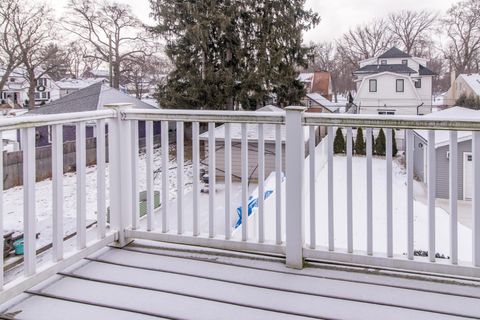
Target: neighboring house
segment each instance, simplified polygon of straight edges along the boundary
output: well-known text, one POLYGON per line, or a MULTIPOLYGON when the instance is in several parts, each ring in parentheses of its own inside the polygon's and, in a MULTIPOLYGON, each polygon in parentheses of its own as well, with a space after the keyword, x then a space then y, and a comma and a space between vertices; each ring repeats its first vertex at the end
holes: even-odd
POLYGON ((63 79, 59 81, 55 82, 59 88, 60 92, 60 98, 77 91, 79 90, 100 82, 104 84, 108 84, 108 80, 107 79, 99 78, 87 78, 83 79, 63 79))
POLYGON ((407 115, 427 114, 431 112, 432 106, 432 85, 433 77, 437 75, 431 70, 427 68, 427 64, 428 60, 421 58, 412 56, 394 47, 377 57, 361 61, 360 66, 354 73, 355 78, 356 76, 357 93, 353 103, 358 106, 357 113, 370 114, 407 115))
MULTIPOLYGON (((98 110, 104 109, 104 105, 118 103, 131 103, 133 108, 146 109, 156 109, 152 105, 148 104, 99 82, 90 86, 72 93, 63 97, 44 106, 34 109, 25 115, 39 115, 54 114, 71 113, 98 110)), ((36 136, 37 140, 36 147, 51 145, 51 126, 37 127, 36 136)), ((63 125, 63 135, 64 141, 75 141, 75 125, 63 125)), ((87 138, 96 137, 95 132, 96 122, 87 123, 86 134, 87 138)), ((139 138, 145 138, 145 121, 139 121, 139 138)), ((160 123, 156 121, 154 131, 155 134, 160 133, 160 123)))
POLYGON ((306 95, 306 105, 308 109, 307 112, 325 113, 339 113, 345 109, 345 104, 333 102, 327 99, 322 95, 318 93, 311 93, 306 95))
POLYGON ((451 86, 446 95, 446 104, 449 106, 453 106, 456 102, 462 95, 469 96, 480 96, 480 74, 476 73, 477 74, 460 74, 456 79, 453 73, 452 78, 453 79, 451 86))
MULTIPOLYGON (((10 75, 4 87, 2 92, 0 92, 0 98, 3 104, 7 104, 14 108, 23 108, 28 100, 28 91, 30 84, 26 77, 26 71, 22 68, 16 68, 10 75)), ((60 97, 60 93, 59 88, 48 74, 45 74, 38 79, 35 90, 35 103, 37 106, 57 99, 60 97)), ((0 68, 0 77, 5 69, 0 68)))
MULTIPOLYGON (((473 184, 472 139, 472 132, 462 131, 458 133, 458 168, 457 172, 458 176, 458 200, 472 200, 473 184)), ((435 133, 435 140, 436 180, 436 197, 445 199, 449 198, 449 162, 450 158, 449 137, 449 131, 436 130, 435 133)), ((414 173, 417 179, 427 184, 428 161, 427 157, 428 135, 428 131, 424 130, 414 130, 414 173)), ((424 116, 425 119, 443 119, 447 120, 460 119, 480 119, 480 111, 470 109, 461 107, 453 107, 424 116)))
POLYGON ((308 94, 309 93, 319 93, 327 99, 331 101, 333 94, 331 74, 327 71, 320 70, 310 73, 301 73, 296 79, 301 82, 304 86, 308 94))
MULTIPOLYGON (((257 180, 258 168, 258 125, 247 124, 248 148, 248 176, 253 180, 257 180)), ((270 124, 263 124, 265 147, 265 177, 275 171, 276 125, 270 124)), ((232 178, 240 181, 242 168, 241 147, 241 141, 242 135, 241 124, 233 123, 231 127, 232 153, 232 178)), ((215 149, 216 177, 224 179, 225 157, 225 126, 222 125, 215 128, 215 149)), ((282 171, 285 171, 285 145, 286 137, 285 126, 280 126, 280 135, 282 155, 282 171)), ((203 142, 205 147, 204 164, 208 164, 208 141, 209 131, 200 134, 199 139, 203 142)), ((286 112, 282 109, 274 106, 267 106, 257 110, 257 112, 286 112)), ((305 126, 305 144, 308 140, 308 130, 305 126)), ((305 150, 308 151, 308 145, 305 150)))

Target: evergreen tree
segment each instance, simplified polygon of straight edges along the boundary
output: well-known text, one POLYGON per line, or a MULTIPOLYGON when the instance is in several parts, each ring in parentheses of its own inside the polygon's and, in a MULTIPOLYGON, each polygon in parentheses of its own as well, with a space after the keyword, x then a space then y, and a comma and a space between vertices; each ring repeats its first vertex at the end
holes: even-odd
POLYGON ((358 155, 365 155, 366 151, 366 147, 363 135, 363 131, 362 128, 358 128, 357 130, 357 134, 355 144, 355 153, 358 155))
POLYGON ((298 103, 304 94, 304 87, 296 80, 298 67, 303 67, 307 65, 310 48, 303 46, 303 33, 316 25, 319 21, 318 15, 312 11, 303 9, 306 0, 258 0, 179 0, 175 1, 163 0, 150 0, 153 15, 158 23, 151 31, 165 38, 166 42, 165 52, 175 66, 166 83, 158 88, 157 99, 164 108, 232 109, 234 105, 240 104, 246 109, 255 109, 266 104, 275 96, 280 107, 298 103))
POLYGON ((375 154, 378 155, 383 156, 385 155, 386 147, 386 138, 383 129, 380 129, 379 133, 375 142, 375 154))
POLYGON ((334 139, 334 153, 336 154, 345 153, 346 147, 345 139, 342 132, 341 128, 338 128, 334 139))
POLYGON ((394 157, 398 154, 398 150, 396 141, 395 132, 397 130, 393 129, 392 130, 392 141, 393 139, 392 148, 392 154, 394 157))

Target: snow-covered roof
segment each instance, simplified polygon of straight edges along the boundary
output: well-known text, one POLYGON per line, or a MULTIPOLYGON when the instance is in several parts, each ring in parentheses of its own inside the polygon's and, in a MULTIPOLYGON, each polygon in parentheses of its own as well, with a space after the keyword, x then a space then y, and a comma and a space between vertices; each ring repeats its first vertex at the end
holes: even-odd
MULTIPOLYGON (((264 138, 265 142, 275 142, 276 138, 276 125, 272 124, 263 124, 264 138)), ((241 141, 242 135, 241 124, 234 123, 230 125, 231 131, 231 139, 234 141, 241 141)), ((247 124, 247 136, 248 140, 258 141, 258 124, 247 124)), ((225 125, 220 126, 215 128, 215 139, 222 141, 225 139, 225 125)), ((282 109, 274 106, 269 105, 261 108, 255 111, 262 112, 286 112, 282 109)), ((281 141, 284 142, 286 141, 286 128, 282 124, 280 131, 281 141)), ((207 131, 200 135, 199 138, 201 140, 208 140, 209 131, 207 131)), ((308 128, 304 126, 304 133, 305 141, 308 141, 308 128)))
POLYGON ((297 76, 297 81, 304 82, 310 82, 312 81, 314 77, 314 73, 300 73, 298 77, 297 76))
POLYGON ((475 91, 475 94, 480 96, 480 74, 476 73, 478 74, 463 74, 459 75, 471 88, 474 93, 475 91))
POLYGON ((63 79, 59 81, 56 82, 60 89, 82 89, 99 82, 105 81, 105 79, 99 78, 93 79, 95 78, 88 78, 84 79, 63 79))
POLYGON ((307 97, 312 100, 329 110, 331 112, 337 112, 339 108, 344 107, 345 105, 341 103, 337 103, 330 101, 318 93, 309 93, 311 94, 307 94, 307 97))
MULTIPOLYGON (((474 119, 476 120, 480 120, 480 111, 475 110, 456 106, 426 115, 422 116, 423 119, 428 120, 470 120, 474 119)), ((438 148, 447 145, 449 142, 450 137, 449 135, 449 131, 445 130, 435 130, 435 147, 438 148)), ((472 137, 472 132, 468 131, 458 131, 458 141, 460 142, 470 140, 472 137)), ((428 143, 428 130, 415 130, 416 134, 423 138, 428 143)))

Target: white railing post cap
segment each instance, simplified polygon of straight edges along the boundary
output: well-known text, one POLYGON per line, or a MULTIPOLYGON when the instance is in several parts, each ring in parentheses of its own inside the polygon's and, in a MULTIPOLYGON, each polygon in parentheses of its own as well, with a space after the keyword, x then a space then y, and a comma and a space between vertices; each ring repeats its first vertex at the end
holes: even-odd
POLYGON ((284 110, 289 111, 294 111, 303 112, 307 110, 307 108, 303 106, 289 106, 284 108, 286 109, 284 110))
POLYGON ((117 109, 117 110, 133 108, 133 104, 131 103, 113 103, 109 104, 105 104, 104 107, 104 108, 111 109, 117 109))

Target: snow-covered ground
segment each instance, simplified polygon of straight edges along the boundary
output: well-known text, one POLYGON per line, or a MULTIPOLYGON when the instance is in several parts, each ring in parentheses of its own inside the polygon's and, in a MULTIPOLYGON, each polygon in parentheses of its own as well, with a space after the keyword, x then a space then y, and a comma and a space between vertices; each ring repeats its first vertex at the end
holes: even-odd
MULTIPOLYGON (((44 180, 46 181, 37 182, 35 188, 36 200, 37 231, 40 235, 37 247, 51 242, 52 222, 52 180, 44 180)), ((5 230, 17 231, 21 232, 23 229, 23 187, 21 186, 4 191, 4 226, 5 230)), ((66 173, 64 177, 64 233, 69 234, 75 231, 76 225, 76 173, 66 173)), ((97 178, 97 173, 96 166, 86 168, 86 191, 87 199, 86 203, 87 219, 87 224, 96 220, 97 192, 96 184, 97 178)), ((170 186, 170 199, 176 198, 176 173, 177 167, 175 161, 171 159, 169 163, 169 169, 168 173, 170 186)), ((145 155, 141 155, 139 163, 139 191, 146 190, 146 168, 145 155)), ((187 162, 184 167, 185 177, 185 192, 191 191, 192 175, 192 170, 191 163, 187 162)), ((161 168, 161 160, 160 151, 157 149, 154 154, 154 165, 155 169, 161 168)), ((161 175, 157 173, 154 177, 154 188, 160 191, 161 179, 161 175)), ((108 166, 107 164, 106 175, 106 189, 107 205, 109 205, 109 191, 108 166)))
MULTIPOLYGON (((375 252, 386 252, 386 162, 383 158, 373 158, 373 248, 375 252)), ((353 157, 353 226, 354 250, 366 250, 366 157, 353 157)), ((393 168, 393 223, 394 253, 401 255, 407 252, 407 201, 406 174, 399 164, 394 161, 393 168)), ((346 157, 336 156, 334 160, 334 219, 335 247, 340 248, 347 248, 346 183, 346 157)), ((316 224, 317 245, 328 246, 327 189, 328 170, 326 165, 317 175, 316 207, 317 205, 316 224)), ((414 250, 428 250, 428 214, 427 207, 419 201, 414 200, 414 250)), ((436 208, 436 251, 449 256, 449 214, 441 208, 436 208)), ((458 223, 459 243, 459 259, 465 261, 471 261, 471 230, 458 223)), ((306 235, 305 239, 309 239, 309 203, 307 194, 306 209, 306 235)))
MULTIPOLYGON (((381 158, 373 158, 373 224, 374 252, 386 252, 386 161, 381 158)), ((362 157, 353 157, 353 200, 354 250, 366 250, 366 160, 362 157)), ((401 255, 406 252, 407 221, 406 210, 406 175, 400 164, 394 163, 393 170, 394 252, 401 255)), ((346 210, 346 157, 336 156, 334 160, 334 190, 335 242, 336 248, 346 248, 347 237, 346 210)), ((51 242, 51 210, 52 184, 50 179, 36 184, 36 204, 38 225, 37 229, 40 233, 39 246, 51 242)), ((316 197, 317 212, 316 221, 317 245, 326 247, 328 238, 327 227, 327 167, 322 165, 316 173, 317 188, 316 197)), ((5 225, 6 230, 22 231, 23 209, 23 187, 18 187, 4 191, 5 225)), ((76 173, 65 174, 64 183, 65 234, 75 231, 76 200, 76 173)), ((415 237, 415 250, 428 250, 428 222, 427 207, 419 201, 414 201, 415 237)), ((436 208, 436 232, 437 252, 449 255, 449 215, 444 209, 436 208)), ((185 164, 184 229, 187 234, 192 230, 192 168, 190 163, 185 164)), ((96 220, 96 167, 88 167, 87 172, 87 220, 92 221, 96 220)), ((176 230, 176 162, 171 158, 168 175, 170 183, 169 224, 170 230, 176 230)), ((218 235, 224 234, 225 213, 223 185, 219 183, 216 195, 215 212, 215 230, 218 235)), ((265 235, 267 240, 275 240, 275 193, 265 203, 265 235)), ((459 224, 459 260, 471 261, 471 230, 459 224)), ((202 233, 208 232, 208 194, 201 193, 200 197, 199 216, 200 229, 202 233)), ((241 189, 239 184, 234 184, 232 191, 232 208, 230 216, 231 226, 236 222, 236 208, 241 205, 241 189)), ((139 162, 139 190, 145 190, 146 182, 146 173, 145 156, 142 155, 139 162)), ((306 232, 305 239, 309 240, 309 196, 308 191, 305 196, 306 204, 306 232)), ((250 219, 249 235, 252 240, 257 237, 254 219, 250 219)), ((154 168, 160 168, 160 152, 155 150, 154 168)), ((155 190, 160 190, 161 175, 156 175, 154 181, 155 190)), ((285 224, 285 206, 282 207, 282 229, 284 234, 285 224)), ((160 213, 158 209, 154 219, 158 228, 160 224, 160 213)), ((282 198, 286 199, 285 186, 282 185, 282 198)), ((249 189, 252 193, 257 185, 251 184, 249 189)), ((108 189, 108 167, 107 169, 107 191, 108 189)), ((239 236, 238 231, 234 236, 239 236)))

